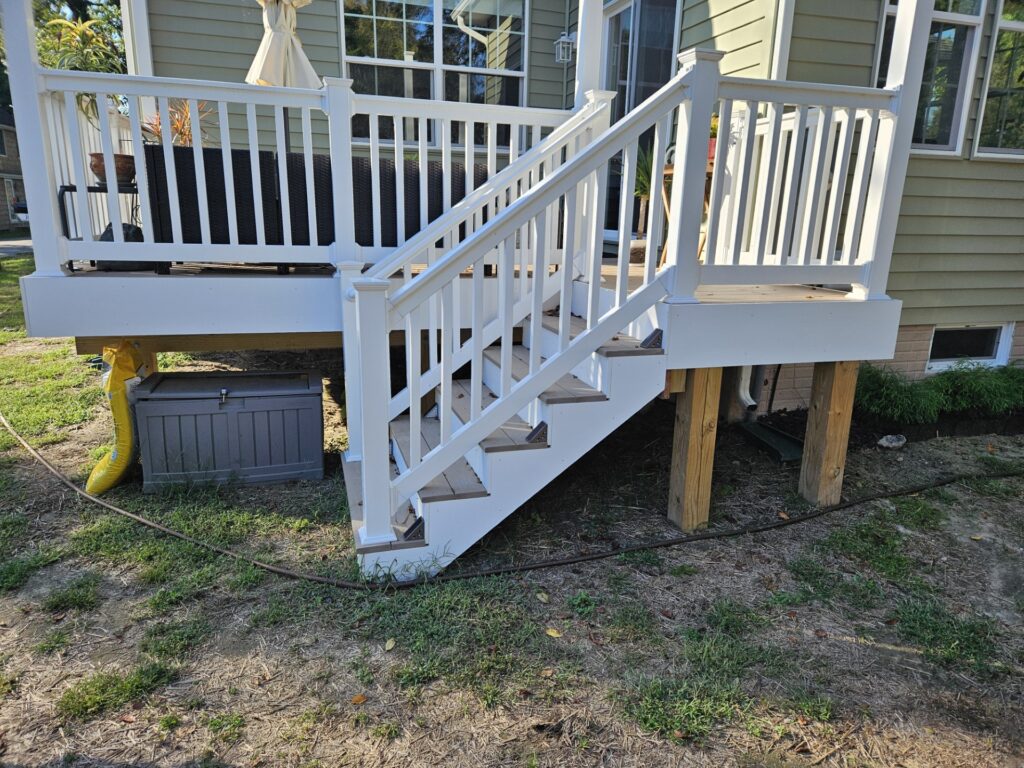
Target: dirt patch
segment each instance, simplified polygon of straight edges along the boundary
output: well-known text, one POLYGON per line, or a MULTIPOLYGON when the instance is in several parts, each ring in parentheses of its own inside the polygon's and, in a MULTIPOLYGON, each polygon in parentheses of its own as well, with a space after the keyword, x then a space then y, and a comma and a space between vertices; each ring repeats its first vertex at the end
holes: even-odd
MULTIPOLYGON (((771 533, 659 550, 497 579, 477 579, 390 595, 344 592, 262 576, 110 523, 16 451, 4 453, 0 520, 23 518, 10 535, 11 557, 56 549, 58 557, 0 596, 0 760, 4 765, 567 766, 1012 766, 1024 764, 1024 480, 995 480, 957 485, 917 498, 925 508, 880 501, 771 533), (83 721, 60 716, 57 706, 67 691, 106 672, 124 676, 150 661, 145 640, 158 628, 193 625, 206 628, 188 650, 162 661, 175 671, 171 682, 83 721), (99 573, 98 608, 56 613, 45 609, 47 597, 85 573, 99 573), (914 609, 932 621, 910 641, 907 615, 914 609), (964 638, 979 649, 972 657, 958 652, 964 638)), ((454 572, 594 551, 678 535, 665 518, 673 407, 657 401, 587 455, 456 563, 454 572)), ((323 482, 143 497, 137 479, 111 496, 119 503, 180 525, 197 524, 199 535, 292 567, 351 576, 351 535, 341 477, 333 464, 323 482)), ((977 437, 923 441, 894 454, 862 444, 851 451, 844 493, 853 498, 966 473, 984 473, 1024 462, 1024 438, 977 437)), ((795 492, 798 469, 778 466, 732 431, 723 429, 716 457, 711 528, 722 529, 778 519, 807 509, 795 492)), ((173 366, 201 370, 319 368, 327 378, 325 413, 331 447, 344 445, 339 355, 231 354, 176 358, 173 366)), ((63 442, 43 448, 60 466, 82 477, 93 449, 109 440, 108 417, 99 409, 93 420, 62 432, 63 442)))

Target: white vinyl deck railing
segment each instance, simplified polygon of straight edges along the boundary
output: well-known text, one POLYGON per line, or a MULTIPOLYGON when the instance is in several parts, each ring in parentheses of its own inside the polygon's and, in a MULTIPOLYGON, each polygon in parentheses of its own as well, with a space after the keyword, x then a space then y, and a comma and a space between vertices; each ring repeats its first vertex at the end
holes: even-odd
MULTIPOLYGON (((402 245, 378 271, 350 278, 351 321, 358 330, 346 391, 362 418, 350 435, 351 454, 360 458, 365 515, 359 542, 367 547, 393 541, 392 512, 516 413, 539 425, 539 395, 663 298, 693 303, 700 285, 824 283, 852 285, 851 297, 866 295, 884 274, 871 274, 890 162, 898 101, 897 89, 842 88, 720 77, 717 54, 697 51, 681 55, 682 71, 640 106, 600 135, 589 137, 516 197, 503 194, 500 215, 473 220, 481 201, 473 201, 434 222, 422 237, 402 245), (640 173, 649 178, 648 236, 635 266, 635 194, 640 173), (411 436, 405 465, 393 468, 389 460, 389 422, 407 412, 411 436), (388 362, 389 336, 404 332, 407 358, 394 397, 381 382, 395 382, 388 362), (420 450, 424 398, 435 392, 440 438, 429 451, 420 450), (553 305, 561 306, 555 353, 541 357, 542 314, 553 305), (501 375, 493 397, 483 399, 484 349, 494 344, 501 375), (585 282, 585 331, 571 338, 570 323, 574 281, 585 282), (470 397, 467 421, 453 417, 453 378, 459 369, 470 397), (397 267, 412 262, 430 264, 417 278, 394 285, 387 279, 397 267), (522 327, 529 357, 513 377, 513 330, 522 327), (660 193, 666 177, 667 147, 673 142, 676 148, 668 210, 660 193), (605 217, 619 222, 613 262, 605 258, 605 217), (717 113, 720 127, 712 174, 708 181, 709 124, 717 113), (452 244, 438 255, 435 243, 447 237, 452 244), (459 307, 468 283, 468 310, 459 307)), ((557 144, 574 147, 572 133, 586 130, 567 122, 557 144)))
POLYGON ((252 263, 337 263, 341 261, 377 261, 531 148, 572 115, 567 111, 387 98, 354 94, 348 80, 327 79, 321 90, 277 88, 163 78, 41 70, 41 102, 53 164, 51 186, 58 199, 69 261, 170 261, 252 263), (98 178, 93 151, 105 170, 129 160, 135 175, 119 183, 113 172, 98 178))

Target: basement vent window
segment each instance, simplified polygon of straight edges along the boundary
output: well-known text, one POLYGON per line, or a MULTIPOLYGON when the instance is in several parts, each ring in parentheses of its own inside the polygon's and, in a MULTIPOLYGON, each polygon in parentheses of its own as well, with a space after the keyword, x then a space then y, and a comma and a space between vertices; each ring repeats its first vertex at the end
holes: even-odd
POLYGON ((1004 365, 1008 362, 1010 342, 1012 335, 1012 324, 978 327, 956 327, 936 328, 933 334, 927 370, 933 372, 944 370, 958 363, 969 363, 993 366, 1004 365))

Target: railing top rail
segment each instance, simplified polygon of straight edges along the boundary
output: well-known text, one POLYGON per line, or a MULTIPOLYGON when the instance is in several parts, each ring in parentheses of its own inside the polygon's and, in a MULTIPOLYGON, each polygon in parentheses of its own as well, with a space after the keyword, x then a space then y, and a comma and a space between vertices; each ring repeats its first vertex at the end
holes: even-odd
POLYGON ((457 102, 429 99, 409 99, 367 94, 352 94, 353 113, 360 114, 368 113, 411 118, 424 117, 428 118, 447 117, 457 120, 472 120, 477 122, 522 123, 536 124, 545 127, 555 127, 563 123, 570 111, 557 109, 457 102))
POLYGON ((692 72, 682 71, 602 135, 503 211, 502 215, 488 222, 420 275, 418 279, 399 288, 390 299, 393 309, 400 314, 405 315, 439 290, 445 282, 479 258, 481 248, 494 247, 538 214, 564 190, 581 181, 620 151, 624 143, 635 140, 659 118, 678 104, 683 93, 689 90, 692 72))
MULTIPOLYGON (((365 277, 384 277, 393 273, 403 266, 408 258, 433 244, 452 228, 451 217, 468 210, 474 210, 493 198, 496 192, 507 187, 534 167, 534 163, 523 165, 517 162, 508 165, 460 201, 444 215, 436 219, 417 233, 390 255, 376 264, 366 273, 365 277)), ((558 143, 586 124, 608 106, 607 101, 594 101, 562 122, 545 140, 549 143, 558 143)), ((524 153, 523 160, 529 156, 524 153)))
POLYGON ((890 89, 757 79, 753 78, 723 77, 720 82, 719 91, 720 98, 738 101, 747 100, 814 106, 886 110, 893 112, 898 104, 899 91, 890 89))
POLYGON ((41 78, 44 91, 66 91, 95 92, 147 97, 191 98, 203 100, 276 105, 299 108, 303 107, 322 108, 324 89, 310 89, 253 85, 245 83, 232 83, 174 78, 58 70, 41 70, 41 78))

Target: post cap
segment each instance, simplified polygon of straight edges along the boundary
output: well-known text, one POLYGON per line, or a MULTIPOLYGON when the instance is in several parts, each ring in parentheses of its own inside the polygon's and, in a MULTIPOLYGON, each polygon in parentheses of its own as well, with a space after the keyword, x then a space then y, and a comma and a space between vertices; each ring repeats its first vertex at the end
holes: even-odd
POLYGON ((601 102, 610 102, 618 95, 616 91, 610 90, 591 89, 585 92, 585 96, 588 102, 594 103, 601 102))
POLYGON ((358 292, 386 292, 390 285, 389 281, 385 279, 375 278, 360 278, 352 281, 352 286, 358 292))
POLYGON ((347 88, 351 89, 354 82, 351 78, 333 77, 326 76, 322 78, 323 85, 325 88, 336 87, 347 88))
POLYGON ((681 67, 684 68, 695 66, 699 62, 719 63, 724 56, 724 52, 713 49, 705 48, 692 48, 679 53, 677 59, 681 67))

